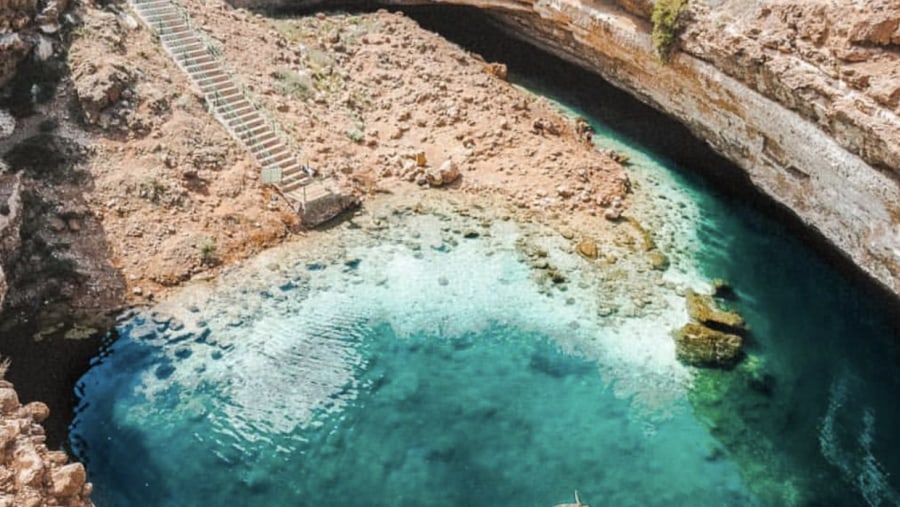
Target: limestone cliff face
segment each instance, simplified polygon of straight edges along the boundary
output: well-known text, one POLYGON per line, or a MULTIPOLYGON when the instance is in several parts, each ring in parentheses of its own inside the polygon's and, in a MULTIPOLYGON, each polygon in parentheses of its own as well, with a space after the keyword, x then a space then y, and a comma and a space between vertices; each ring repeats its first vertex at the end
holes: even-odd
MULTIPOLYGON (((807 62, 800 49, 766 49, 762 42, 752 43, 756 22, 740 25, 741 15, 757 21, 764 10, 730 11, 730 16, 711 15, 708 3, 694 1, 682 51, 675 54, 667 65, 659 61, 652 48, 649 23, 604 3, 567 0, 535 3, 536 15, 508 14, 500 17, 507 25, 554 52, 596 70, 613 83, 680 120, 722 154, 744 168, 755 185, 794 211, 804 222, 821 233, 862 268, 894 292, 900 295, 900 190, 897 183, 900 170, 900 122, 894 109, 807 62), (739 37, 748 48, 759 48, 760 63, 754 66, 740 61, 739 37), (729 31, 747 30, 747 35, 733 36, 729 31)), ((889 69, 890 50, 868 48, 882 60, 881 69, 889 69)))
MULTIPOLYGON (((756 186, 794 211, 810 227, 818 230, 853 261, 896 294, 900 294, 900 147, 900 51, 900 4, 892 0, 756 0, 691 0, 680 45, 667 64, 660 62, 650 40, 652 0, 434 0, 382 0, 385 5, 449 3, 483 8, 516 35, 592 70, 643 101, 678 119, 722 154, 742 167, 756 186)), ((322 0, 232 0, 236 6, 275 8, 316 7, 322 0)))
POLYGON ((0 174, 0 312, 2 309, 8 289, 6 277, 4 269, 14 257, 19 245, 19 228, 22 222, 21 201, 21 185, 19 176, 0 174))

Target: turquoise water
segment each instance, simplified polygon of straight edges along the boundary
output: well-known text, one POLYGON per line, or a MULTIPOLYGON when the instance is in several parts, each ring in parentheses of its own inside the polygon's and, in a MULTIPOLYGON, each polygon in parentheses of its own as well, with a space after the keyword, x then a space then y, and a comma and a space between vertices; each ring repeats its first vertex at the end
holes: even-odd
MULTIPOLYGON (((186 296, 157 312, 123 316, 115 336, 79 384, 80 405, 70 434, 73 449, 87 464, 98 507, 178 505, 551 505, 572 500, 573 489, 591 505, 899 505, 900 377, 896 308, 822 258, 776 219, 695 175, 728 170, 667 122, 575 69, 525 51, 508 41, 484 40, 486 30, 477 30, 479 41, 502 53, 486 57, 509 62, 514 80, 588 117, 597 129, 597 144, 630 154, 636 191, 653 205, 631 211, 654 230, 661 247, 674 261, 669 275, 690 284, 723 277, 733 285, 737 297, 726 303, 743 313, 752 328, 746 361, 733 371, 688 371, 673 362, 668 333, 683 310, 676 305, 631 318, 597 319, 589 277, 549 296, 536 285, 515 246, 519 239, 542 236, 498 222, 471 241, 453 232, 471 226, 464 219, 396 213, 386 218, 387 229, 370 237, 356 228, 343 230, 336 246, 304 256, 288 252, 228 275, 214 295, 186 296)), ((558 245, 548 242, 551 261, 565 268, 558 245)), ((567 274, 585 271, 576 259, 567 274)), ((673 296, 660 286, 659 299, 673 296)))
POLYGON ((643 422, 630 418, 628 401, 616 398, 598 375, 595 363, 564 353, 544 336, 494 324, 479 332, 454 337, 419 334, 399 338, 388 325, 365 325, 365 332, 345 331, 360 348, 364 359, 356 375, 365 388, 351 407, 332 415, 318 417, 314 426, 279 434, 257 431, 257 439, 248 439, 246 431, 215 420, 224 417, 222 389, 206 383, 186 393, 176 384, 150 401, 134 393, 135 381, 146 370, 157 371, 168 362, 151 346, 134 337, 143 322, 139 317, 121 328, 122 337, 110 347, 108 358, 86 378, 84 388, 92 403, 80 413, 73 434, 97 486, 94 501, 99 505, 325 505, 339 498, 358 505, 552 505, 569 499, 576 488, 582 496, 617 505, 729 504, 745 505, 751 502, 734 464, 725 459, 721 449, 691 417, 676 417, 661 425, 652 437, 643 422))

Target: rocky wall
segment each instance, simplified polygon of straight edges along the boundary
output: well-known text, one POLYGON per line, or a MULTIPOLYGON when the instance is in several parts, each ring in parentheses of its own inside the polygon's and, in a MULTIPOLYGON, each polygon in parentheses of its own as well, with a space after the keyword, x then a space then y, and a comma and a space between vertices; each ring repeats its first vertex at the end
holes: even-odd
POLYGON ((4 301, 8 290, 7 279, 5 272, 6 267, 10 265, 10 260, 14 259, 20 243, 19 231, 22 221, 21 198, 21 181, 18 175, 5 175, 0 172, 0 311, 2 311, 4 301))
POLYGON ((40 60, 47 60, 53 53, 60 27, 60 15, 68 6, 68 0, 0 0, 0 86, 5 85, 13 76, 19 63, 31 54, 40 60))
POLYGON ((89 497, 93 487, 86 479, 86 471, 81 463, 70 463, 66 452, 49 450, 45 444, 46 437, 40 423, 49 416, 49 408, 39 401, 22 405, 12 384, 1 377, 9 363, 3 362, 0 366, 0 507, 41 507, 45 506, 88 507, 94 506, 89 497))

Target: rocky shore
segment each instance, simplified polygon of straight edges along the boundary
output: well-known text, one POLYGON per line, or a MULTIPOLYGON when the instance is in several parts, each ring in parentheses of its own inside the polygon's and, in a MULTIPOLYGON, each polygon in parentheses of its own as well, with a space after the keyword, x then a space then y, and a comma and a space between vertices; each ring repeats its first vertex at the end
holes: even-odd
MULTIPOLYGON (((820 233, 848 258, 894 294, 900 293, 900 191, 896 182, 900 171, 900 87, 897 47, 900 7, 889 0, 868 0, 864 2, 718 1, 699 0, 689 1, 669 34, 675 38, 675 49, 664 62, 653 45, 651 17, 654 5, 675 3, 632 0, 618 2, 481 0, 459 0, 448 3, 479 8, 496 19, 509 33, 596 72, 620 88, 682 122, 716 150, 739 165, 753 184, 797 215, 810 228, 820 233)), ((285 10, 321 7, 321 0, 238 0, 235 5, 263 9, 285 10)), ((422 5, 421 1, 387 0, 384 5, 422 5)))

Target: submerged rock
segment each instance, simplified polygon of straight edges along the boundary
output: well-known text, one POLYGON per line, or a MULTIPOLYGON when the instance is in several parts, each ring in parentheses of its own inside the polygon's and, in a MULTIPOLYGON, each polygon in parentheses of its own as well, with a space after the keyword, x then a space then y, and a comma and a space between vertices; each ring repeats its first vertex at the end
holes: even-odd
POLYGON ((742 340, 740 336, 715 330, 697 323, 691 322, 684 326, 675 333, 676 353, 679 360, 687 364, 695 366, 707 366, 724 367, 733 366, 740 359, 742 340))
POLYGON ((732 286, 726 281, 718 278, 713 280, 713 297, 726 300, 733 300, 737 299, 737 295, 732 286))
POLYGON ((577 252, 584 257, 592 260, 597 259, 599 254, 598 247, 596 242, 592 240, 582 240, 576 247, 577 252))
POLYGON ((664 271, 668 269, 670 262, 667 256, 658 250, 654 250, 648 253, 648 258, 650 262, 651 268, 658 271, 664 271))

